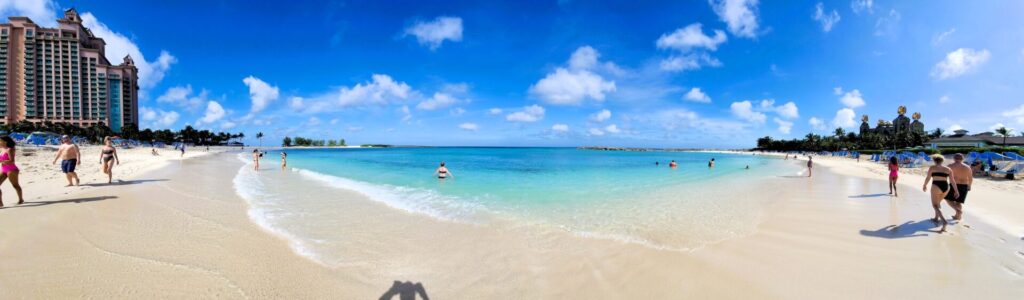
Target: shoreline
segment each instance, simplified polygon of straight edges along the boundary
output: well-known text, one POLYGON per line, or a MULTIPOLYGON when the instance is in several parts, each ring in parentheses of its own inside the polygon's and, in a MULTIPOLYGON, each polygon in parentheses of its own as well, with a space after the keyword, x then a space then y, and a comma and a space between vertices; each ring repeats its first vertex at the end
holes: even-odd
MULTIPOLYGON (((12 230, 0 232, 0 252, 9 256, 0 263, 0 298, 132 297, 303 298, 378 298, 395 280, 421 282, 434 298, 555 298, 576 297, 601 299, 694 297, 699 298, 831 298, 902 297, 938 293, 937 298, 949 299, 970 296, 1008 300, 1024 291, 1024 255, 1007 252, 1023 243, 979 226, 950 226, 951 234, 934 234, 928 224, 916 222, 930 211, 922 192, 883 202, 871 194, 884 187, 884 180, 836 174, 828 167, 813 178, 773 178, 772 200, 753 233, 687 252, 666 251, 615 241, 590 238, 502 220, 486 225, 455 224, 399 211, 354 192, 303 181, 297 188, 308 197, 329 199, 346 214, 329 228, 351 237, 352 245, 343 245, 343 260, 327 268, 293 252, 287 239, 271 234, 250 219, 246 201, 236 194, 231 178, 246 165, 232 152, 166 165, 138 175, 139 183, 84 190, 71 199, 63 196, 32 209, 0 209, 0 225, 12 230), (897 225, 908 232, 890 231, 886 225, 897 225), (821 267, 837 271, 821 277, 821 267)), ((753 192, 770 186, 759 182, 753 192)), ((968 220, 974 220, 968 205, 968 220)))

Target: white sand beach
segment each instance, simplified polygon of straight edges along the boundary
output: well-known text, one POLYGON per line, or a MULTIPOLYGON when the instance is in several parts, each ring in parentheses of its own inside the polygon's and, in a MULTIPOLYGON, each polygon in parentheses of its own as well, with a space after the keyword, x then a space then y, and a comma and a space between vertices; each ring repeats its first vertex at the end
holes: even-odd
MULTIPOLYGON (((810 299, 918 298, 941 299, 1019 299, 1024 293, 1024 219, 1018 182, 978 182, 967 203, 965 220, 950 226, 948 233, 937 233, 926 194, 920 191, 921 179, 909 174, 901 180, 901 198, 888 197, 885 179, 873 170, 880 166, 846 159, 820 159, 814 177, 782 176, 727 192, 736 197, 761 197, 770 204, 753 233, 688 251, 657 249, 638 244, 583 236, 522 223, 499 221, 481 225, 447 222, 390 208, 354 191, 324 188, 311 182, 293 188, 309 197, 331 197, 346 214, 330 228, 352 237, 345 247, 346 260, 328 267, 295 253, 287 240, 254 224, 247 215, 246 202, 234 193, 231 180, 243 165, 234 153, 194 153, 195 159, 178 159, 169 152, 153 158, 146 148, 123 152, 121 168, 115 169, 123 184, 63 189, 56 166, 47 171, 46 151, 20 160, 28 204, 0 209, 0 298, 216 298, 239 299, 296 298, 377 299, 397 280, 421 283, 433 299, 810 299)), ((267 162, 263 176, 293 176, 267 162)), ((87 174, 82 183, 99 183, 97 174, 87 174)), ((2 186, 5 199, 12 199, 9 185, 2 186)), ((98 171, 98 157, 93 164, 80 169, 98 171)), ((99 157, 94 148, 83 154, 99 157)))

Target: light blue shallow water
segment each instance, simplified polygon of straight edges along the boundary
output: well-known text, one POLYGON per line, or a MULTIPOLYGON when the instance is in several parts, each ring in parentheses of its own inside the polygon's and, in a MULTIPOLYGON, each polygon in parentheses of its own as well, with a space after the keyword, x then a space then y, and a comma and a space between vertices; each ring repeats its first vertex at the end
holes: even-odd
MULTIPOLYGON (((309 240, 319 221, 326 225, 339 217, 328 196, 308 197, 287 187, 289 180, 305 180, 319 183, 324 189, 339 188, 357 191, 394 208, 443 220, 481 224, 497 219, 566 230, 584 237, 606 238, 670 249, 689 249, 752 231, 769 190, 750 190, 751 183, 797 173, 798 169, 777 159, 748 155, 690 152, 630 152, 583 150, 571 148, 390 148, 386 149, 288 149, 288 168, 301 176, 285 176, 280 172, 252 172, 245 166, 234 180, 236 188, 252 205, 250 216, 263 225, 294 239, 309 240), (438 180, 433 172, 443 160, 454 175, 454 179, 438 180), (675 170, 667 166, 673 159, 680 165, 675 170), (716 158, 716 166, 708 169, 707 162, 716 158)), ((262 170, 279 168, 280 151, 270 151, 264 156, 262 170)), ((319 241, 345 238, 317 235, 319 241)))

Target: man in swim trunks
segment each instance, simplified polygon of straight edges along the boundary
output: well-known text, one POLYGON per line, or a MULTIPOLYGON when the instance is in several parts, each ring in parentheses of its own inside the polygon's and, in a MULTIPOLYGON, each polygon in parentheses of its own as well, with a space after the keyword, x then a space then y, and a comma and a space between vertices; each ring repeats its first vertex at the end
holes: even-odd
POLYGON ((58 149, 57 153, 52 163, 56 164, 57 158, 61 159, 61 169, 68 181, 68 187, 79 184, 80 180, 75 172, 75 168, 81 163, 80 154, 80 150, 78 146, 72 142, 69 136, 65 135, 60 138, 62 143, 58 149))
POLYGON ((973 182, 973 172, 972 168, 963 162, 964 158, 963 154, 954 154, 954 162, 947 166, 952 170, 953 176, 956 180, 956 185, 959 192, 959 198, 953 193, 948 193, 945 198, 948 204, 956 210, 956 214, 952 217, 956 220, 961 220, 963 212, 963 205, 973 182))

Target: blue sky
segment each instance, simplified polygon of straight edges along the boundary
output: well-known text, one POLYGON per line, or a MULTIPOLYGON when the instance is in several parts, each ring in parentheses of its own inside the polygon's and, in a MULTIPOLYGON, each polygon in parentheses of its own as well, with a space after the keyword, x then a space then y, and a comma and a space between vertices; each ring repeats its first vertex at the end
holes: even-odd
POLYGON ((51 25, 63 9, 76 5, 87 25, 108 42, 108 57, 117 62, 126 52, 141 61, 143 127, 180 128, 188 124, 205 129, 267 134, 265 144, 277 144, 284 135, 347 140, 352 143, 439 145, 542 146, 751 147, 759 136, 790 138, 859 126, 861 114, 892 120, 899 104, 921 113, 928 128, 987 130, 998 124, 1024 129, 1024 2, 1018 1, 832 1, 763 2, 746 0, 678 1, 515 1, 478 3, 474 1, 303 1, 299 6, 259 1, 10 1, 0 1, 0 15, 26 15, 42 25, 51 25))

